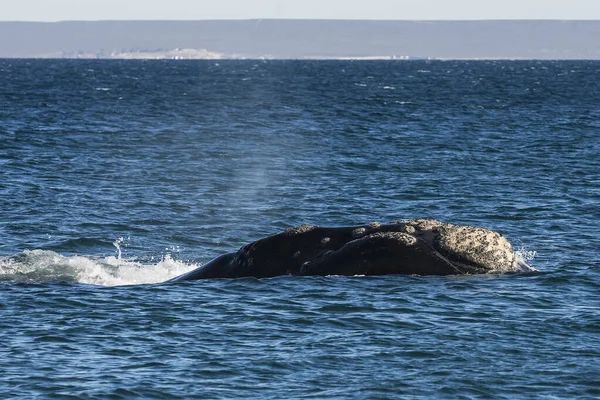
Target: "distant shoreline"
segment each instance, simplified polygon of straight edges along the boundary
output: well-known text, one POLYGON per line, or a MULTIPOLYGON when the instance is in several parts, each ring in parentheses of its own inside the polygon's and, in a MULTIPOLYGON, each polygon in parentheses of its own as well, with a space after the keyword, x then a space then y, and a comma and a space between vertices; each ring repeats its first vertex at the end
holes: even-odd
POLYGON ((432 59, 443 60, 548 60, 576 59, 587 60, 600 59, 600 20, 498 20, 430 21, 316 20, 271 20, 146 21, 84 21, 46 22, 0 22, 0 58, 193 59, 303 59, 326 60, 432 59))

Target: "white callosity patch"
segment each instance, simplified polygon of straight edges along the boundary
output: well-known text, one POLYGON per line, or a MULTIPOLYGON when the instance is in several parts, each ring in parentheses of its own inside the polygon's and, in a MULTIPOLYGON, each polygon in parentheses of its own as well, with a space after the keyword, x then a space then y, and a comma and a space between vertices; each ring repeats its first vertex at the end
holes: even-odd
POLYGON ((364 227, 360 227, 355 229, 352 231, 352 237, 355 238, 359 238, 363 236, 364 236, 367 231, 364 227))
POLYGON ((527 262, 532 259, 532 252, 526 253, 514 251, 509 241, 499 233, 485 228, 470 226, 461 226, 430 219, 416 219, 414 220, 405 220, 397 222, 407 234, 416 236, 427 242, 439 251, 453 263, 464 267, 475 268, 469 272, 485 273, 493 273, 535 271, 527 262))
POLYGON ((288 236, 293 236, 302 234, 313 230, 319 227, 317 227, 317 226, 304 224, 306 225, 302 225, 294 227, 289 228, 285 230, 284 234, 288 236))
POLYGON ((417 238, 411 235, 405 233, 399 232, 378 232, 371 234, 364 239, 386 239, 395 241, 405 246, 414 246, 417 242, 417 238))
POLYGON ((490 268, 489 272, 505 272, 513 270, 514 252, 509 241, 498 233, 484 228, 465 226, 449 225, 451 226, 439 226, 440 235, 436 244, 445 252, 451 252, 464 259, 472 263, 490 268))

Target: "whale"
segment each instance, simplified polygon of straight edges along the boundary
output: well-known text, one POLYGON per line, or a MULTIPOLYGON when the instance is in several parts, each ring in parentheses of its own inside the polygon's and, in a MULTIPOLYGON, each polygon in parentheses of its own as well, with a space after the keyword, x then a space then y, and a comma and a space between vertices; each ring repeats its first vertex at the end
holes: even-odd
POLYGON ((337 275, 348 276, 363 275, 367 276, 386 275, 441 275, 494 274, 518 272, 532 268, 516 255, 510 242, 499 232, 477 226, 457 225, 430 219, 412 219, 383 224, 373 222, 365 225, 342 227, 322 227, 314 225, 300 225, 244 245, 238 251, 222 255, 191 271, 170 280, 169 282, 222 278, 241 278, 246 277, 267 278, 285 275, 304 276, 320 276, 337 275))

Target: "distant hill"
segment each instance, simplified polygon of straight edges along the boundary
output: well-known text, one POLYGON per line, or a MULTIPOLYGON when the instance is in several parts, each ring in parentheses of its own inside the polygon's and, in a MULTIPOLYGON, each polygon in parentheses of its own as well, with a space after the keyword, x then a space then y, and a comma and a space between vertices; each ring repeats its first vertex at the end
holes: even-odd
POLYGON ((207 21, 72 21, 52 23, 28 22, 0 22, 0 58, 72 57, 167 58, 392 58, 477 59, 600 59, 600 21, 507 20, 487 21, 376 21, 333 20, 211 20, 207 21))

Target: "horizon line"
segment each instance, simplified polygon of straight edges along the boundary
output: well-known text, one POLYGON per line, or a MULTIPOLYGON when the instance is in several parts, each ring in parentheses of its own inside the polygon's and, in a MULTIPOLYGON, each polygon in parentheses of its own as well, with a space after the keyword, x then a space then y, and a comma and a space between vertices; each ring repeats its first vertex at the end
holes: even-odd
POLYGON ((349 22, 452 22, 548 22, 600 22, 600 18, 590 19, 570 19, 548 18, 484 18, 452 19, 366 19, 354 18, 350 19, 346 18, 250 18, 209 18, 207 19, 99 19, 95 20, 87 19, 72 19, 45 21, 37 20, 0 20, 0 23, 56 23, 79 22, 216 22, 220 21, 227 22, 260 21, 326 21, 349 22))

